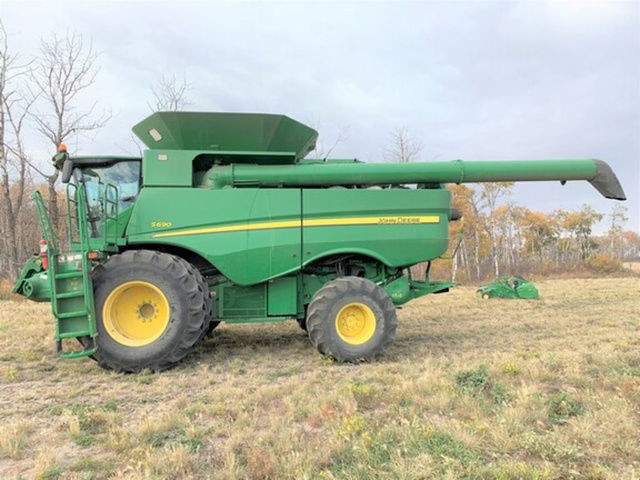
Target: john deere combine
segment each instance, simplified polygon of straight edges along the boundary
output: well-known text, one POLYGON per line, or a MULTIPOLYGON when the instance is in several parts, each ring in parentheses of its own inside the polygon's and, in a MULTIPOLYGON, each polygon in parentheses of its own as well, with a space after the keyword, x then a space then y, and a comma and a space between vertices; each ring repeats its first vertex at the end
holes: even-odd
POLYGON ((452 283, 410 278, 408 267, 441 256, 448 247, 448 222, 459 219, 444 183, 507 181, 587 180, 605 197, 624 201, 624 192, 608 164, 598 160, 491 161, 465 163, 461 161, 402 164, 366 164, 353 159, 305 159, 315 145, 317 131, 282 115, 222 113, 158 112, 132 128, 148 148, 141 157, 71 157, 63 150, 54 159, 66 186, 70 251, 61 252, 40 194, 34 195, 44 235, 40 253, 27 263, 13 290, 35 301, 50 301, 55 319, 57 348, 62 357, 92 356, 102 367, 123 371, 168 368, 183 359, 194 345, 223 321, 228 323, 298 321, 318 351, 339 361, 369 360, 384 352, 394 339, 396 328, 396 307, 423 295, 448 291, 452 283), (81 349, 69 349, 68 339, 78 339, 81 349))

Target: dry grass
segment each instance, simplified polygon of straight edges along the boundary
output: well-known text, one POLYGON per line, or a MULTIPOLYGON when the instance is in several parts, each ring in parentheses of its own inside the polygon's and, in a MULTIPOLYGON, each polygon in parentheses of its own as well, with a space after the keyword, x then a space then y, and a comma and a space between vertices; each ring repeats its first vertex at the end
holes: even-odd
POLYGON ((336 365, 318 356, 295 323, 246 326, 223 326, 177 369, 160 374, 119 375, 101 370, 90 360, 58 361, 53 354, 53 324, 47 305, 3 301, 0 305, 0 478, 87 479, 116 478, 328 479, 453 478, 542 479, 547 478, 632 479, 640 476, 640 284, 637 278, 540 281, 541 301, 481 301, 470 286, 419 300, 399 312, 398 338, 388 355, 375 364, 336 365))

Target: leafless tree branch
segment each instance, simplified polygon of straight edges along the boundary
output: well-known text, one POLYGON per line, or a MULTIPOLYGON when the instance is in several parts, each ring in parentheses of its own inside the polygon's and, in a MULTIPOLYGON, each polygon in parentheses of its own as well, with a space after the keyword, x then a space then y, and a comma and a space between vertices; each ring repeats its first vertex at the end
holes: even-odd
POLYGON ((416 160, 420 155, 423 149, 423 147, 421 143, 413 138, 406 127, 398 127, 391 133, 392 142, 390 147, 384 150, 383 156, 388 162, 409 163, 416 160))
POLYGON ((21 63, 19 55, 10 53, 7 32, 0 20, 0 192, 2 199, 0 206, 0 263, 12 274, 17 274, 20 267, 20 256, 18 246, 18 219, 24 203, 28 159, 24 149, 23 136, 25 120, 37 97, 25 87, 23 79, 29 74, 31 62, 21 63))
POLYGON ((152 102, 148 103, 150 111, 178 111, 189 105, 187 98, 187 94, 191 87, 184 77, 179 81, 175 75, 168 77, 162 76, 151 89, 154 98, 152 102))
MULTIPOLYGON (((56 148, 70 138, 84 132, 92 131, 103 127, 112 115, 108 112, 96 114, 96 102, 85 108, 80 106, 80 95, 94 84, 99 69, 96 64, 98 56, 90 42, 86 43, 79 34, 67 31, 63 38, 54 33, 50 38, 41 40, 40 53, 31 76, 45 107, 33 117, 38 131, 56 148)), ((51 174, 45 175, 48 185, 48 204, 54 229, 58 224, 57 197, 55 187, 59 172, 55 169, 51 174)), ((35 169, 40 173, 41 169, 35 169)))

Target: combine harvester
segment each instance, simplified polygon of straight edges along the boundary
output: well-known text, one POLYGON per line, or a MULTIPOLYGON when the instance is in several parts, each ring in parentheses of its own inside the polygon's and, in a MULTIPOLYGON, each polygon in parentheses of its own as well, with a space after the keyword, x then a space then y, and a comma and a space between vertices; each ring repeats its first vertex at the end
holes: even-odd
POLYGON ((353 159, 304 159, 315 145, 318 132, 283 115, 219 113, 158 112, 132 128, 148 148, 141 157, 84 156, 72 157, 62 150, 53 158, 66 186, 70 251, 61 251, 42 198, 36 191, 35 199, 44 235, 40 254, 28 260, 13 290, 34 301, 51 301, 58 353, 65 358, 90 356, 103 367, 119 371, 160 370, 176 364, 222 321, 230 323, 298 321, 320 353, 342 362, 369 360, 384 352, 394 339, 397 324, 396 307, 425 294, 447 292, 453 283, 432 281, 428 278, 414 279, 407 275, 409 266, 439 258, 448 248, 448 223, 459 219, 444 183, 512 181, 587 180, 606 198, 625 200, 624 192, 611 168, 600 160, 462 161, 398 164, 366 164, 353 159), (68 339, 78 339, 82 349, 69 351, 68 339), (406 183, 417 184, 416 189, 402 188, 406 183))

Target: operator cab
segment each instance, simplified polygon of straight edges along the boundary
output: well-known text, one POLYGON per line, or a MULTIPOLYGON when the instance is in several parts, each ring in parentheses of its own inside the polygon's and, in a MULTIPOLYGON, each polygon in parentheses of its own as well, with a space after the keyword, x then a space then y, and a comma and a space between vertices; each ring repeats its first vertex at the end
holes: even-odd
POLYGON ((88 215, 91 237, 96 237, 102 235, 103 218, 118 215, 134 204, 141 186, 141 158, 137 157, 67 157, 62 167, 62 183, 73 183, 76 187, 83 186, 86 194, 88 215))

